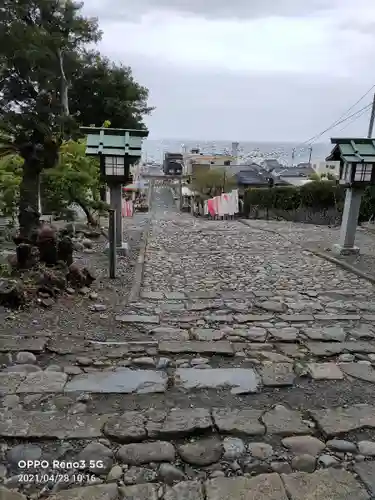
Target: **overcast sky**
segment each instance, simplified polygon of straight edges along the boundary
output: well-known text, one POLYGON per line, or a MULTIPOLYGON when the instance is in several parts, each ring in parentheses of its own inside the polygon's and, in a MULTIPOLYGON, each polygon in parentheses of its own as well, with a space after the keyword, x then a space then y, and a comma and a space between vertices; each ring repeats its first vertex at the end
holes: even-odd
MULTIPOLYGON (((171 138, 213 140, 266 141, 304 141, 322 131, 338 118, 375 83, 375 0, 94 0, 85 0, 85 13, 98 16, 104 35, 99 49, 114 60, 131 66, 138 81, 150 88, 150 103, 157 108, 147 120, 151 138, 171 138)), ((321 139, 328 141, 331 135, 366 135, 370 111, 343 130, 344 123, 321 139)), ((370 93, 353 111, 359 110, 373 100, 370 93)))

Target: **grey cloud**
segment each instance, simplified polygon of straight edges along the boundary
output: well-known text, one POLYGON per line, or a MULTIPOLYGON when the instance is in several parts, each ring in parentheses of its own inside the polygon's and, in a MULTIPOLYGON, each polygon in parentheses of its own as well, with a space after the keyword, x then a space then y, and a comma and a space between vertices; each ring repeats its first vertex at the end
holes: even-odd
MULTIPOLYGON (((357 100, 371 82, 363 81, 359 84, 351 80, 332 77, 316 78, 309 76, 295 76, 275 74, 246 74, 209 71, 203 72, 178 69, 149 60, 130 56, 126 62, 132 66, 136 78, 150 89, 150 103, 158 107, 148 121, 151 137, 166 138, 180 137, 186 139, 225 140, 233 138, 243 141, 275 140, 286 141, 304 141, 326 128, 357 100)), ((345 134, 350 133, 364 135, 367 128, 368 116, 365 115, 345 130, 345 134)), ((333 132, 339 134, 344 124, 333 132)), ((367 104, 365 100, 357 109, 367 104)), ((329 134, 323 138, 329 139, 329 134)))
POLYGON ((342 31, 355 31, 366 35, 370 35, 375 38, 375 20, 368 20, 364 19, 360 22, 353 20, 349 20, 338 24, 338 28, 342 31))
POLYGON ((123 0, 85 0, 86 9, 103 20, 111 20, 118 19, 135 20, 143 14, 153 10, 170 10, 182 13, 187 13, 209 18, 257 18, 273 16, 295 17, 308 15, 317 12, 334 8, 339 4, 339 0, 221 0, 136 0, 131 7, 123 0))

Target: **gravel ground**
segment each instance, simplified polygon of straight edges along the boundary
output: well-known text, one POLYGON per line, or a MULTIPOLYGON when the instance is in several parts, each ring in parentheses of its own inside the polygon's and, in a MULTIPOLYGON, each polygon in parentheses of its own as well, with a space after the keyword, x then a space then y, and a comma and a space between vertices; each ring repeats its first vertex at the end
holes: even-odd
MULTIPOLYGON (((320 226, 315 226, 307 224, 292 223, 284 221, 245 220, 244 223, 254 228, 277 233, 289 241, 312 249, 316 249, 331 254, 332 245, 339 241, 340 227, 320 226)), ((334 255, 335 258, 343 261, 353 266, 363 272, 375 277, 375 234, 374 230, 369 230, 358 226, 356 236, 356 244, 360 249, 360 255, 354 256, 340 256, 334 255)))
POLYGON ((107 241, 103 238, 93 244, 93 253, 76 252, 74 259, 91 269, 97 278, 90 290, 98 294, 98 298, 94 300, 80 295, 60 297, 54 307, 50 310, 32 307, 22 311, 10 313, 4 309, 0 310, 0 321, 3 335, 13 335, 17 332, 28 335, 46 335, 59 338, 66 337, 80 341, 87 339, 94 340, 106 340, 106 336, 103 332, 112 333, 120 337, 124 335, 123 329, 113 320, 114 314, 121 313, 126 304, 128 296, 132 286, 135 266, 138 257, 143 231, 148 218, 148 214, 137 214, 131 219, 126 219, 124 223, 124 233, 129 245, 130 251, 128 256, 118 258, 117 273, 118 277, 114 279, 108 278, 108 256, 103 252, 107 241), (92 312, 89 308, 95 303, 105 304, 106 310, 99 312, 92 312))

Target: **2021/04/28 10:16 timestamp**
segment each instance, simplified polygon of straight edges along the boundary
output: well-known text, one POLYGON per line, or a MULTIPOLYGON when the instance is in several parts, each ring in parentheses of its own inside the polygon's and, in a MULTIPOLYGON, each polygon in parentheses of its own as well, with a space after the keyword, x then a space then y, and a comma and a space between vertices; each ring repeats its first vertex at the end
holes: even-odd
POLYGON ((21 473, 18 478, 19 483, 24 484, 37 484, 58 483, 62 482, 63 483, 90 483, 96 481, 96 476, 91 474, 78 473, 72 474, 68 474, 56 473, 52 474, 44 473, 39 474, 21 473))

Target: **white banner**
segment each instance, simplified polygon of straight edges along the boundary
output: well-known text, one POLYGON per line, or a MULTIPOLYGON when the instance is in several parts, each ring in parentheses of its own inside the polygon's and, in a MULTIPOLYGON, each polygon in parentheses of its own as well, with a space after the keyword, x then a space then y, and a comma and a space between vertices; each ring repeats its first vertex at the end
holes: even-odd
POLYGON ((233 189, 234 197, 234 204, 235 214, 238 214, 240 212, 239 201, 239 193, 238 189, 234 190, 233 189))
POLYGON ((204 215, 208 215, 209 211, 208 210, 208 202, 206 199, 204 202, 204 215))
POLYGON ((219 215, 223 216, 226 215, 230 213, 230 201, 229 196, 227 193, 223 193, 220 198, 221 206, 222 213, 219 215))
POLYGON ((122 216, 125 217, 133 217, 134 211, 134 205, 132 200, 124 200, 123 207, 122 216))

